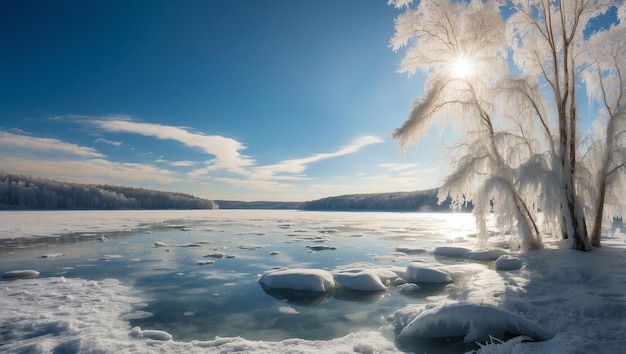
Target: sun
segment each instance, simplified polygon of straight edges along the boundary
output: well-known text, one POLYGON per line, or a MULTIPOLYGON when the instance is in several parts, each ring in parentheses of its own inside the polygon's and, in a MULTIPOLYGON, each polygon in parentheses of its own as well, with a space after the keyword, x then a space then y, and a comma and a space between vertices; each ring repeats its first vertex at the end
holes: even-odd
POLYGON ((462 79, 466 78, 472 74, 473 70, 473 66, 470 60, 464 57, 460 57, 456 59, 451 63, 451 69, 453 77, 462 79))

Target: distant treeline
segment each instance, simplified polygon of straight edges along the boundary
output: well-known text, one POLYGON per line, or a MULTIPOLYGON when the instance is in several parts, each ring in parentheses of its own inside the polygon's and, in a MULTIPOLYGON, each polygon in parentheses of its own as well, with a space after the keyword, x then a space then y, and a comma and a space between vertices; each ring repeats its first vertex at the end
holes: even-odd
MULTIPOLYGON (((301 203, 299 209, 310 210, 366 211, 367 210, 380 211, 403 211, 436 212, 451 211, 450 206, 450 199, 440 204, 438 202, 436 189, 432 189, 421 191, 388 193, 360 194, 337 196, 301 203)), ((471 210, 471 205, 463 209, 467 211, 471 210)))
MULTIPOLYGON (((441 212, 450 211, 449 200, 441 204, 437 203, 437 193, 435 189, 411 192, 342 195, 304 202, 255 201, 251 202, 222 200, 214 201, 200 198, 187 194, 157 191, 148 189, 106 185, 97 185, 70 183, 28 176, 9 174, 0 172, 0 210, 17 210, 32 209, 42 210, 87 209, 115 210, 120 209, 282 209, 348 211, 398 211, 441 212)), ((471 210, 471 205, 465 209, 471 210)))
POLYGON ((2 173, 0 171, 0 209, 43 209, 47 210, 62 209, 101 209, 105 210, 128 209, 216 209, 217 205, 212 201, 180 193, 164 192, 138 188, 104 185, 96 185, 69 183, 56 181, 40 178, 2 173))
POLYGON ((258 201, 246 202, 242 201, 220 200, 215 200, 215 203, 218 205, 219 209, 265 209, 288 210, 299 209, 302 202, 291 202, 269 201, 258 201))

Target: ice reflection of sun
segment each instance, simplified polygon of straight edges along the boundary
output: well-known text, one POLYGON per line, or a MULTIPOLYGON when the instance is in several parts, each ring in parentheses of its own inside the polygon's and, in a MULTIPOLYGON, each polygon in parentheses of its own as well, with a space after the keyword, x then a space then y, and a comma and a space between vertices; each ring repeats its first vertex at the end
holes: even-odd
POLYGON ((460 57, 451 62, 451 67, 452 75, 456 78, 462 79, 466 78, 471 75, 473 70, 473 66, 470 60, 464 57, 460 57))

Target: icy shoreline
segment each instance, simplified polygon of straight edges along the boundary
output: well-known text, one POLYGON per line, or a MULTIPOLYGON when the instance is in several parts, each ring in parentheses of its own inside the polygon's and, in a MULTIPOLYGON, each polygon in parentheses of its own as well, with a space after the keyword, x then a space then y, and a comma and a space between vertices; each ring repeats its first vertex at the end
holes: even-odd
MULTIPOLYGON (((396 323, 410 325, 412 319, 433 308, 445 304, 458 307, 462 311, 462 304, 483 304, 506 310, 542 325, 556 334, 551 340, 536 342, 522 342, 515 340, 483 346, 480 352, 489 353, 514 352, 529 353, 620 353, 626 343, 623 334, 626 330, 626 250, 622 239, 609 239, 605 247, 586 254, 556 247, 527 253, 521 256, 525 265, 520 271, 502 272, 491 270, 476 272, 467 288, 456 301, 432 297, 428 305, 404 308, 394 314, 396 323)), ((42 278, 2 282, 0 293, 5 310, 0 314, 0 321, 4 328, 0 350, 8 352, 24 351, 44 353, 59 350, 82 352, 100 350, 104 352, 127 351, 170 352, 233 352, 243 350, 250 353, 266 353, 292 350, 303 353, 330 352, 390 353, 399 351, 391 340, 376 332, 356 333, 329 341, 315 341, 291 339, 278 342, 250 341, 243 338, 217 338, 212 341, 179 342, 171 340, 156 329, 131 329, 129 323, 119 318, 141 301, 132 288, 112 279, 99 282, 81 279, 42 278)), ((445 321, 455 321, 445 316, 445 321)))

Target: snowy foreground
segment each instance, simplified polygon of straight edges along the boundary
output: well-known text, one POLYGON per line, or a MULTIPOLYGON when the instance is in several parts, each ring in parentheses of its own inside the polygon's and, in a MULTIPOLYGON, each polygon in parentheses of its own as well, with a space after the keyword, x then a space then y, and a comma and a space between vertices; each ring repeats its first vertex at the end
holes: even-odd
MULTIPOLYGON (((27 270, 16 270, 0 282, 0 352, 63 353, 83 352, 245 353, 394 353, 416 341, 459 341, 459 346, 448 348, 462 351, 464 343, 480 343, 479 353, 622 353, 626 345, 626 237, 619 229, 606 234, 602 248, 586 253, 569 250, 562 242, 546 240, 546 249, 522 254, 515 254, 494 246, 488 251, 469 250, 474 243, 464 242, 462 246, 441 240, 441 246, 430 251, 440 256, 465 258, 468 263, 434 264, 413 262, 404 267, 350 267, 331 270, 299 268, 274 270, 260 276, 259 284, 270 289, 286 289, 325 292, 339 286, 361 291, 384 291, 392 287, 409 292, 425 284, 439 283, 453 289, 459 274, 469 275, 469 280, 457 289, 429 297, 426 304, 408 306, 388 315, 389 327, 378 331, 358 332, 328 341, 293 339, 274 342, 266 341, 250 341, 239 337, 187 342, 178 341, 168 333, 157 328, 132 328, 122 317, 145 302, 137 290, 115 279, 99 281, 63 277, 41 278, 27 270), (474 260, 490 260, 492 267, 476 264, 474 260), (491 336, 507 339, 502 341, 491 336)), ((120 219, 116 227, 133 227, 120 219)), ((421 251, 398 246, 405 253, 421 251)), ((24 237, 30 232, 26 226, 21 226, 24 237)), ((429 352, 438 352, 435 345, 429 352)))

